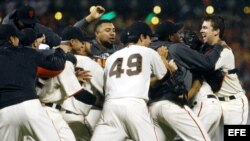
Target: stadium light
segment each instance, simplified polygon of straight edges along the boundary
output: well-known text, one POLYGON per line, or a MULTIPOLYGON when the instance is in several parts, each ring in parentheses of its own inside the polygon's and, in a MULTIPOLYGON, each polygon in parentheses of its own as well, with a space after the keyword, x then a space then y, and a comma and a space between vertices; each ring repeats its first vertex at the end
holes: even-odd
POLYGON ((243 8, 243 12, 246 14, 250 14, 250 6, 246 6, 243 8))
POLYGON ((155 5, 157 6, 154 6, 153 11, 156 15, 157 14, 161 13, 161 7, 159 5, 155 5))
POLYGON ((156 16, 155 16, 151 19, 151 23, 154 25, 160 24, 159 23, 159 18, 156 16))
POLYGON ((213 14, 214 12, 214 7, 210 5, 206 7, 206 13, 209 14, 213 14))
POLYGON ((59 21, 60 20, 61 20, 63 16, 61 12, 59 11, 55 13, 54 18, 59 21))

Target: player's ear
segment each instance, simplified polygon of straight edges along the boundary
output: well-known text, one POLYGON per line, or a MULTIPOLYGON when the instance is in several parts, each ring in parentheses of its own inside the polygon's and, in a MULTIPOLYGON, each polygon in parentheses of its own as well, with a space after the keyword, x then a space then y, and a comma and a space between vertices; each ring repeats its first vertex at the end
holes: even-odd
POLYGON ((70 39, 69 42, 70 46, 73 46, 74 44, 75 39, 74 41, 74 39, 70 39))
POLYGON ((219 28, 215 30, 214 31, 214 35, 216 36, 220 34, 220 29, 219 28))
POLYGON ((144 42, 142 41, 146 38, 145 35, 141 34, 140 34, 139 38, 140 42, 144 42))

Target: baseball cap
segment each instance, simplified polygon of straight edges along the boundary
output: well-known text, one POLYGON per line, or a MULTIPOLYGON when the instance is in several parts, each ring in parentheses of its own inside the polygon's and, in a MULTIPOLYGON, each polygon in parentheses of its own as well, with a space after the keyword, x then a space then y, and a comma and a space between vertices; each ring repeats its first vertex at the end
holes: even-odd
POLYGON ((62 32, 61 37, 62 35, 62 41, 66 41, 72 39, 78 39, 80 41, 87 41, 93 39, 93 38, 87 35, 87 33, 82 32, 82 31, 80 28, 76 27, 66 27, 62 32))
POLYGON ((37 36, 37 35, 34 29, 30 28, 26 28, 21 31, 23 35, 20 39, 20 43, 24 46, 29 46, 36 40, 37 36))
POLYGON ((9 36, 15 36, 19 38, 23 35, 12 25, 8 24, 3 24, 1 25, 0 26, 0 40, 7 40, 11 37, 9 36))
POLYGON ((120 39, 121 43, 125 44, 124 45, 128 43, 128 39, 127 34, 128 29, 126 28, 123 30, 122 31, 120 34, 120 39))
POLYGON ((168 36, 174 34, 172 33, 176 33, 185 25, 182 23, 175 23, 171 21, 167 20, 168 21, 165 21, 158 25, 155 29, 155 36, 157 36, 159 40, 163 40, 168 36))
POLYGON ((146 24, 146 23, 139 21, 132 24, 132 25, 127 28, 127 37, 128 39, 132 38, 139 37, 140 34, 149 35, 151 37, 155 36, 154 35, 152 32, 152 31, 149 26, 149 25, 146 24))
POLYGON ((25 24, 33 24, 37 22, 38 21, 36 17, 34 8, 30 7, 32 6, 26 5, 24 5, 16 9, 15 15, 14 13, 10 18, 11 19, 15 18, 15 17, 20 20, 25 24))
POLYGON ((82 30, 84 40, 87 41, 89 41, 95 39, 95 36, 92 36, 90 35, 86 32, 82 30))

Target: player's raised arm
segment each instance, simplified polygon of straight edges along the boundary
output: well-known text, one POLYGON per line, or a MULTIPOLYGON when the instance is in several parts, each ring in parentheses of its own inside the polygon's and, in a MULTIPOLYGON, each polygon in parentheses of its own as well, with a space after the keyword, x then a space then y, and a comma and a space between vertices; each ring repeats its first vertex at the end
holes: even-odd
POLYGON ((73 25, 76 27, 78 27, 84 30, 85 30, 90 23, 98 19, 104 14, 105 10, 103 7, 98 5, 99 6, 93 6, 88 10, 90 10, 90 14, 88 15, 84 18, 80 20, 73 25))

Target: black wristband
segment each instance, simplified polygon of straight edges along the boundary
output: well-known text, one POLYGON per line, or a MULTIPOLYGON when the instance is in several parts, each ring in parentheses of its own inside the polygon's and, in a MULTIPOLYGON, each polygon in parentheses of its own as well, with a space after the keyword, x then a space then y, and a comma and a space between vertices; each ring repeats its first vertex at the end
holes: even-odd
POLYGON ((95 104, 96 100, 96 96, 95 96, 89 92, 83 89, 79 91, 74 95, 73 95, 76 99, 86 104, 93 105, 95 104))

